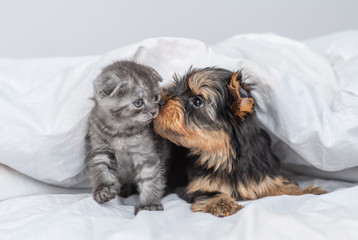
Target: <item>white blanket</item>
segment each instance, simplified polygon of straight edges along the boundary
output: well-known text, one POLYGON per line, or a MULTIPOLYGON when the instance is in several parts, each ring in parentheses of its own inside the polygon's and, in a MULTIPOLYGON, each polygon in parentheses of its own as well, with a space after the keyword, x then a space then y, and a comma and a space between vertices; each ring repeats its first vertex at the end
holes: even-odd
POLYGON ((189 208, 190 205, 173 194, 165 197, 162 201, 164 208, 164 212, 154 212, 142 211, 135 217, 133 204, 137 202, 137 196, 132 196, 127 199, 117 198, 100 206, 89 194, 65 195, 43 195, 20 198, 3 201, 0 205, 0 239, 4 240, 43 239, 51 239, 55 240, 72 239, 76 240, 83 239, 129 239, 133 240, 152 239, 183 239, 187 240, 206 239, 210 240, 223 239, 241 239, 245 240, 260 239, 291 239, 295 240, 310 239, 314 240, 341 239, 357 239, 358 219, 358 187, 352 187, 319 196, 308 195, 302 196, 289 196, 269 197, 248 202, 241 202, 245 207, 236 214, 225 218, 218 218, 208 214, 200 213, 192 213, 189 208))
POLYGON ((358 31, 352 31, 311 40, 302 43, 274 35, 246 35, 236 36, 212 46, 196 40, 172 38, 151 39, 115 50, 101 56, 74 58, 12 60, 0 59, 0 190, 0 231, 0 239, 213 239, 356 239, 358 235, 358 189, 353 182, 358 181, 358 31), (85 167, 84 135, 86 130, 86 119, 91 108, 92 81, 106 64, 123 59, 132 59, 155 68, 164 78, 163 86, 170 85, 174 71, 182 75, 191 65, 195 67, 218 66, 234 71, 241 69, 250 81, 258 83, 255 94, 261 107, 258 111, 259 118, 273 138, 273 148, 289 171, 313 176, 309 177, 291 176, 304 186, 316 182, 332 192, 322 196, 309 195, 297 197, 287 196, 271 197, 243 203, 245 208, 233 216, 221 219, 207 214, 189 212, 189 205, 172 194, 163 199, 165 212, 142 212, 135 218, 133 214, 133 205, 137 202, 136 195, 124 200, 119 198, 103 205, 96 204, 90 196, 89 182, 85 167), (319 176, 336 180, 318 180, 319 176))

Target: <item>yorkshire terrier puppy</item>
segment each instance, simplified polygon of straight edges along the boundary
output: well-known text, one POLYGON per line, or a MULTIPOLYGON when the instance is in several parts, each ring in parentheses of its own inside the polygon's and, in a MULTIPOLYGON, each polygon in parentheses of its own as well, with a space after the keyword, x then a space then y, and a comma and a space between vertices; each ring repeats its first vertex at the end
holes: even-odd
MULTIPOLYGON (((270 196, 283 195, 322 194, 327 192, 318 187, 309 186, 303 189, 293 183, 281 174, 279 168, 279 160, 270 149, 271 141, 269 135, 261 128, 255 113, 255 100, 251 92, 253 86, 244 82, 241 72, 232 72, 224 69, 212 67, 214 68, 191 69, 182 77, 174 76, 175 85, 164 91, 162 98, 163 102, 158 116, 154 121, 154 129, 158 134, 176 144, 189 150, 189 156, 185 159, 175 159, 168 174, 180 178, 188 176, 188 182, 176 178, 173 182, 186 183, 180 196, 191 203, 191 210, 195 212, 205 212, 221 217, 233 214, 240 210, 242 206, 236 203, 236 200, 250 200, 270 196), (189 166, 187 175, 179 171, 189 166)), ((173 181, 169 180, 169 188, 173 181)))

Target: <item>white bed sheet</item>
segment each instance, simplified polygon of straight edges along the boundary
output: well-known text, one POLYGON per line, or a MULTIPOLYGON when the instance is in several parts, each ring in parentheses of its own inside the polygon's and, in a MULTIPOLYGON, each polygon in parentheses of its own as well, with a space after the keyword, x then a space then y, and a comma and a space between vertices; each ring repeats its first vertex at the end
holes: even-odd
POLYGON ((208 214, 200 213, 193 213, 189 210, 190 205, 173 194, 165 197, 162 201, 164 208, 164 212, 154 212, 144 211, 134 216, 134 205, 137 201, 137 195, 124 199, 119 197, 107 203, 100 205, 94 201, 90 194, 54 195, 43 195, 17 198, 0 202, 0 239, 5 240, 42 239, 62 240, 99 239, 141 239, 151 239, 155 240, 164 239, 205 239, 209 240, 223 239, 227 240, 236 239, 248 240, 257 239, 275 240, 282 239, 300 240, 305 239, 319 240, 338 239, 352 240, 357 239, 358 219, 358 186, 337 190, 328 194, 319 196, 308 195, 300 196, 287 196, 269 197, 253 201, 241 202, 245 207, 236 214, 225 218, 218 218, 208 214))

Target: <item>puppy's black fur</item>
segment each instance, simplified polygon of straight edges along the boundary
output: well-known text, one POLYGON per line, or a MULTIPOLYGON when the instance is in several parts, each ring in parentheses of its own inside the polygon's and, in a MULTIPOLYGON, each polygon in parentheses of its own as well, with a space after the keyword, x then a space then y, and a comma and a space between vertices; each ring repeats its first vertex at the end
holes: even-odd
POLYGON ((168 172, 168 190, 180 189, 180 195, 189 202, 193 203, 192 210, 212 213, 217 216, 226 216, 237 212, 241 207, 234 200, 254 199, 267 196, 284 194, 299 195, 307 193, 320 194, 326 191, 311 186, 305 189, 301 189, 282 175, 279 170, 280 164, 278 159, 271 150, 271 141, 269 136, 263 129, 256 116, 256 102, 252 93, 254 85, 244 82, 241 72, 233 72, 220 68, 191 69, 182 77, 175 77, 175 85, 166 90, 162 97, 164 103, 157 118, 154 122, 154 128, 158 134, 179 146, 175 151, 168 172))

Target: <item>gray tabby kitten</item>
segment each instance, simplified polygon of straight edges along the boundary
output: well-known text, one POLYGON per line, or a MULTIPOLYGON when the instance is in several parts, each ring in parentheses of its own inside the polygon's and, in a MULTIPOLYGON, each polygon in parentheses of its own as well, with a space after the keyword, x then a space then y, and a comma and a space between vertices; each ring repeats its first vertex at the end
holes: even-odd
POLYGON ((98 203, 103 203, 115 198, 117 194, 129 195, 132 191, 127 187, 135 185, 139 193, 139 202, 135 208, 135 215, 141 210, 163 210, 160 201, 163 195, 165 185, 164 170, 164 164, 169 153, 167 140, 163 139, 154 133, 151 123, 158 114, 161 90, 158 84, 162 80, 158 73, 152 68, 129 61, 119 61, 105 67, 100 75, 93 81, 94 91, 93 99, 95 103, 89 118, 88 132, 86 137, 89 150, 88 166, 91 174, 94 187, 93 196, 98 203))

